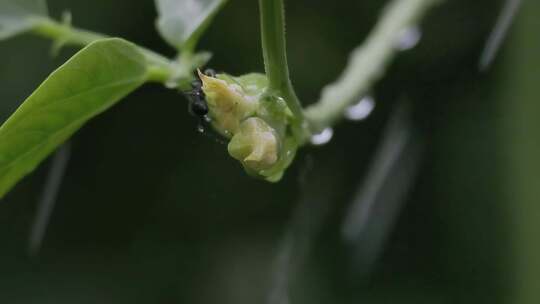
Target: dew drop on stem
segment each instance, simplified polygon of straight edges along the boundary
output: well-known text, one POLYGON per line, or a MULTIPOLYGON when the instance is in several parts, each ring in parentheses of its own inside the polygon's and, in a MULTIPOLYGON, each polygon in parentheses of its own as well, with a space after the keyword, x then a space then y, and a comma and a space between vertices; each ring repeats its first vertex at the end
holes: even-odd
POLYGON ((352 121, 360 121, 366 119, 373 111, 375 107, 375 99, 371 96, 368 95, 361 98, 359 102, 347 108, 344 113, 345 118, 352 121))
POLYGON ((422 33, 419 27, 414 26, 412 27, 406 28, 399 32, 395 43, 395 47, 397 50, 404 51, 409 50, 413 48, 418 44, 422 37, 422 33))
POLYGON ((202 124, 198 124, 197 127, 197 131, 200 133, 204 133, 205 131, 205 129, 203 125, 202 124))
POLYGON ((322 145, 326 144, 332 140, 334 132, 332 128, 326 128, 321 132, 312 136, 310 140, 311 144, 316 145, 322 145))

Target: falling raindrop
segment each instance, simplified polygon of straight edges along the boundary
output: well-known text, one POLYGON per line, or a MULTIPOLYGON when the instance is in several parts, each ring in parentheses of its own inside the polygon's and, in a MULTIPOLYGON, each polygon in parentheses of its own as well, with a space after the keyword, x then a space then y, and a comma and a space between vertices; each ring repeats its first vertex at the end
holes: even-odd
POLYGON ((499 16, 496 24, 494 29, 489 37, 480 59, 480 69, 484 71, 489 67, 495 58, 504 40, 507 35, 509 30, 516 15, 519 11, 522 1, 520 0, 506 0, 505 4, 499 16))
POLYGON ((398 35, 395 45, 396 49, 400 50, 401 51, 405 51, 414 48, 419 42, 422 36, 422 33, 419 27, 413 26, 415 27, 410 27, 402 30, 398 35))
POLYGON ((312 136, 310 142, 314 145, 322 145, 326 144, 331 141, 331 140, 333 136, 334 132, 332 128, 326 128, 321 132, 312 136))
POLYGON ((365 119, 371 114, 375 107, 375 101, 373 97, 368 95, 364 97, 356 104, 351 106, 346 109, 344 115, 346 119, 354 121, 360 121, 365 119))

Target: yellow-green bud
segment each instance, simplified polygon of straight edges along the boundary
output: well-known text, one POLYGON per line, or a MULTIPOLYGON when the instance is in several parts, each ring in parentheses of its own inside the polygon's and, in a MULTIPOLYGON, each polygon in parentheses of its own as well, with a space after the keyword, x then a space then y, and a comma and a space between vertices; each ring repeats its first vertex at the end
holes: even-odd
POLYGON ((231 140, 228 146, 228 150, 230 155, 241 162, 246 169, 257 172, 268 169, 275 165, 278 160, 279 148, 279 141, 274 129, 269 126, 264 120, 256 117, 251 117, 242 122, 238 131, 231 140))
POLYGON ((240 126, 240 122, 251 115, 257 110, 258 104, 258 96, 250 96, 237 84, 233 83, 229 83, 223 80, 205 75, 199 71, 199 76, 203 84, 202 88, 206 96, 207 103, 209 108, 209 114, 215 128, 224 135, 229 137, 238 132, 240 126))
POLYGON ((199 72, 199 76, 203 84, 202 88, 205 94, 209 110, 209 117, 214 128, 229 139, 228 153, 234 158, 240 161, 247 172, 251 175, 273 182, 279 181, 293 160, 299 145, 291 132, 290 125, 293 116, 284 99, 268 90, 268 79, 264 74, 252 73, 237 77, 225 74, 219 74, 215 77, 210 77, 199 72))

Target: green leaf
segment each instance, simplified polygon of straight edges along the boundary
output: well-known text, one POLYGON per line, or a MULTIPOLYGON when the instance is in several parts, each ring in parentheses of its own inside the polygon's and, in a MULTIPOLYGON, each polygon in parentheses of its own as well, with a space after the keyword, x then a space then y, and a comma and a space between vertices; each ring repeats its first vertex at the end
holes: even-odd
POLYGON ((225 4, 226 0, 155 0, 159 16, 157 23, 157 29, 165 40, 170 44, 178 49, 193 50, 200 37, 209 24, 211 20, 223 5, 225 4))
POLYGON ((121 39, 113 38, 94 42, 82 50, 52 74, 48 78, 19 108, 0 128, 0 199, 19 180, 34 169, 43 160, 78 129, 93 117, 106 110, 146 81, 148 74, 145 59, 135 45, 121 39))
POLYGON ((47 16, 47 8, 45 0, 0 0, 0 40, 6 39, 21 33, 30 29, 34 26, 36 19, 35 17, 42 17, 47 16))

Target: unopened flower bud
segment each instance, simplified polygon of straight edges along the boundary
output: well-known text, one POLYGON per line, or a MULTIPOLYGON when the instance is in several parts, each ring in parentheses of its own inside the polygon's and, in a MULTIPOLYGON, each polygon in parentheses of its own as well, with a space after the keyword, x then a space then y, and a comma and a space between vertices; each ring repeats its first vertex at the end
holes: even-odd
POLYGON ((208 114, 215 129, 229 139, 228 152, 234 158, 240 161, 245 169, 249 174, 271 182, 276 182, 281 179, 285 171, 289 167, 295 156, 298 144, 291 132, 290 123, 294 117, 283 98, 268 91, 268 78, 264 74, 253 73, 236 77, 225 74, 218 74, 213 77, 199 73, 203 90, 209 110, 208 114))
POLYGON ((239 130, 231 140, 228 146, 229 154, 243 164, 246 169, 257 172, 271 168, 278 161, 279 141, 275 131, 262 119, 255 117, 251 117, 241 123, 239 130))
POLYGON ((238 132, 240 126, 240 122, 251 115, 257 110, 258 104, 258 97, 248 95, 239 84, 229 83, 225 80, 208 76, 199 71, 199 76, 203 84, 202 88, 206 96, 207 103, 209 108, 209 114, 216 129, 224 135, 228 137, 238 132))

